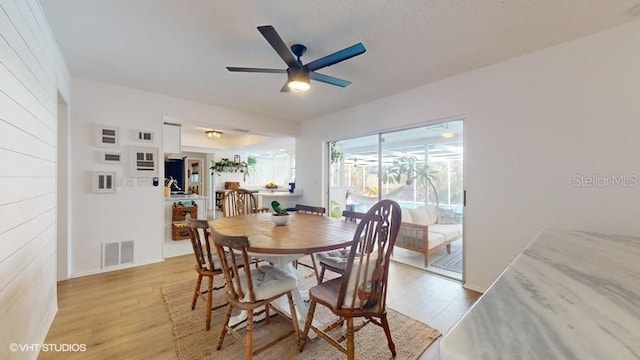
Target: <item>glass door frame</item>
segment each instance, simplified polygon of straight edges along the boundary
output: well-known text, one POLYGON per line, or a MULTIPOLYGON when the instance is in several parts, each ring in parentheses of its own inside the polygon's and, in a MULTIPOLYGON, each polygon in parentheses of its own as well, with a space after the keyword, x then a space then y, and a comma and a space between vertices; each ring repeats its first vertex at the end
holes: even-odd
MULTIPOLYGON (((326 142, 325 150, 328 155, 325 163, 327 171, 326 186, 326 201, 328 205, 329 213, 331 215, 332 203, 332 194, 331 190, 332 186, 332 158, 331 156, 332 146, 337 142, 345 141, 373 136, 376 136, 377 140, 376 146, 377 150, 377 186, 378 192, 377 197, 377 201, 386 197, 382 189, 385 184, 383 177, 384 136, 393 133, 409 130, 417 130, 421 128, 427 128, 459 121, 461 125, 461 134, 464 134, 464 117, 457 117, 439 121, 421 124, 414 124, 406 127, 380 130, 372 133, 365 133, 347 137, 337 138, 326 142)), ((465 259, 467 239, 465 235, 462 244, 462 261, 461 278, 448 276, 426 268, 420 268, 426 271, 434 273, 438 275, 448 277, 454 280, 464 282, 466 277, 465 274, 465 259)), ((461 223, 464 230, 466 213, 464 210, 466 206, 464 198, 461 205, 463 210, 464 216, 462 216, 461 223)), ((464 187, 464 170, 463 169, 462 182, 462 186, 463 198, 467 196, 464 187)), ((464 136, 461 136, 460 140, 464 149, 464 136)), ((461 155, 462 163, 462 168, 464 168, 464 155, 461 155)), ((447 187, 447 191, 452 190, 447 187)))

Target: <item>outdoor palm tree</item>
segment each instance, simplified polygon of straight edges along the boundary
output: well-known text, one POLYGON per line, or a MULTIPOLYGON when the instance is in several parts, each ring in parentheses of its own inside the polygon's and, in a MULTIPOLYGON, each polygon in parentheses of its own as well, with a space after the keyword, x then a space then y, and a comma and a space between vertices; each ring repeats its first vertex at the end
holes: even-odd
POLYGON ((426 163, 419 163, 416 157, 410 154, 406 154, 394 159, 391 165, 385 168, 383 174, 383 182, 388 183, 396 183, 400 184, 404 175, 405 183, 407 185, 412 185, 414 181, 418 182, 427 192, 429 188, 433 191, 435 199, 435 203, 439 204, 438 194, 435 185, 437 179, 438 171, 431 169, 426 163))

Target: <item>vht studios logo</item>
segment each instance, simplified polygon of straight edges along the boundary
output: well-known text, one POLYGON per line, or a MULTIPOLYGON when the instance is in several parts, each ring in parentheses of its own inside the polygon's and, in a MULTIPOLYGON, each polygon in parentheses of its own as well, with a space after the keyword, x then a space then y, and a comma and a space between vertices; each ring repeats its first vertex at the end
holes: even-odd
POLYGON ((602 176, 598 174, 593 174, 589 176, 584 176, 576 173, 573 177, 573 185, 579 187, 621 187, 625 188, 638 186, 638 175, 632 174, 602 176))

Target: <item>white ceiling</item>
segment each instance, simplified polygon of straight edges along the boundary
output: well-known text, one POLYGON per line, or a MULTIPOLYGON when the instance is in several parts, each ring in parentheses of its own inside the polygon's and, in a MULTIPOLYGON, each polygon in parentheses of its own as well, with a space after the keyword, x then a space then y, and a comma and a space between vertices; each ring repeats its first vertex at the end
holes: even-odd
POLYGON ((480 67, 566 41, 636 19, 629 10, 640 0, 341 0, 240 0, 40 0, 53 31, 73 75, 289 120, 302 121, 367 102, 480 67), (322 73, 352 81, 352 85, 342 88, 312 81, 312 90, 301 94, 279 92, 287 76, 283 74, 230 73, 224 66, 286 68, 284 63, 257 30, 256 26, 273 24, 287 45, 302 43, 309 48, 302 60, 306 63, 358 42, 364 42, 367 53, 321 70, 322 73))

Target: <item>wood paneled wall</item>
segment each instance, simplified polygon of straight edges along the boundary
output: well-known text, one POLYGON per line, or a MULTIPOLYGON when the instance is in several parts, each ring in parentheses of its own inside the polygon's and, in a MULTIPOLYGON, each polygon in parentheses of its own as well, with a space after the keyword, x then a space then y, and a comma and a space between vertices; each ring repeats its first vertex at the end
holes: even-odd
POLYGON ((0 0, 0 358, 32 359, 38 356, 37 351, 10 352, 9 344, 34 344, 43 342, 57 310, 56 291, 56 223, 57 199, 56 187, 59 95, 69 100, 70 76, 62 55, 54 39, 39 2, 35 0, 0 0))

